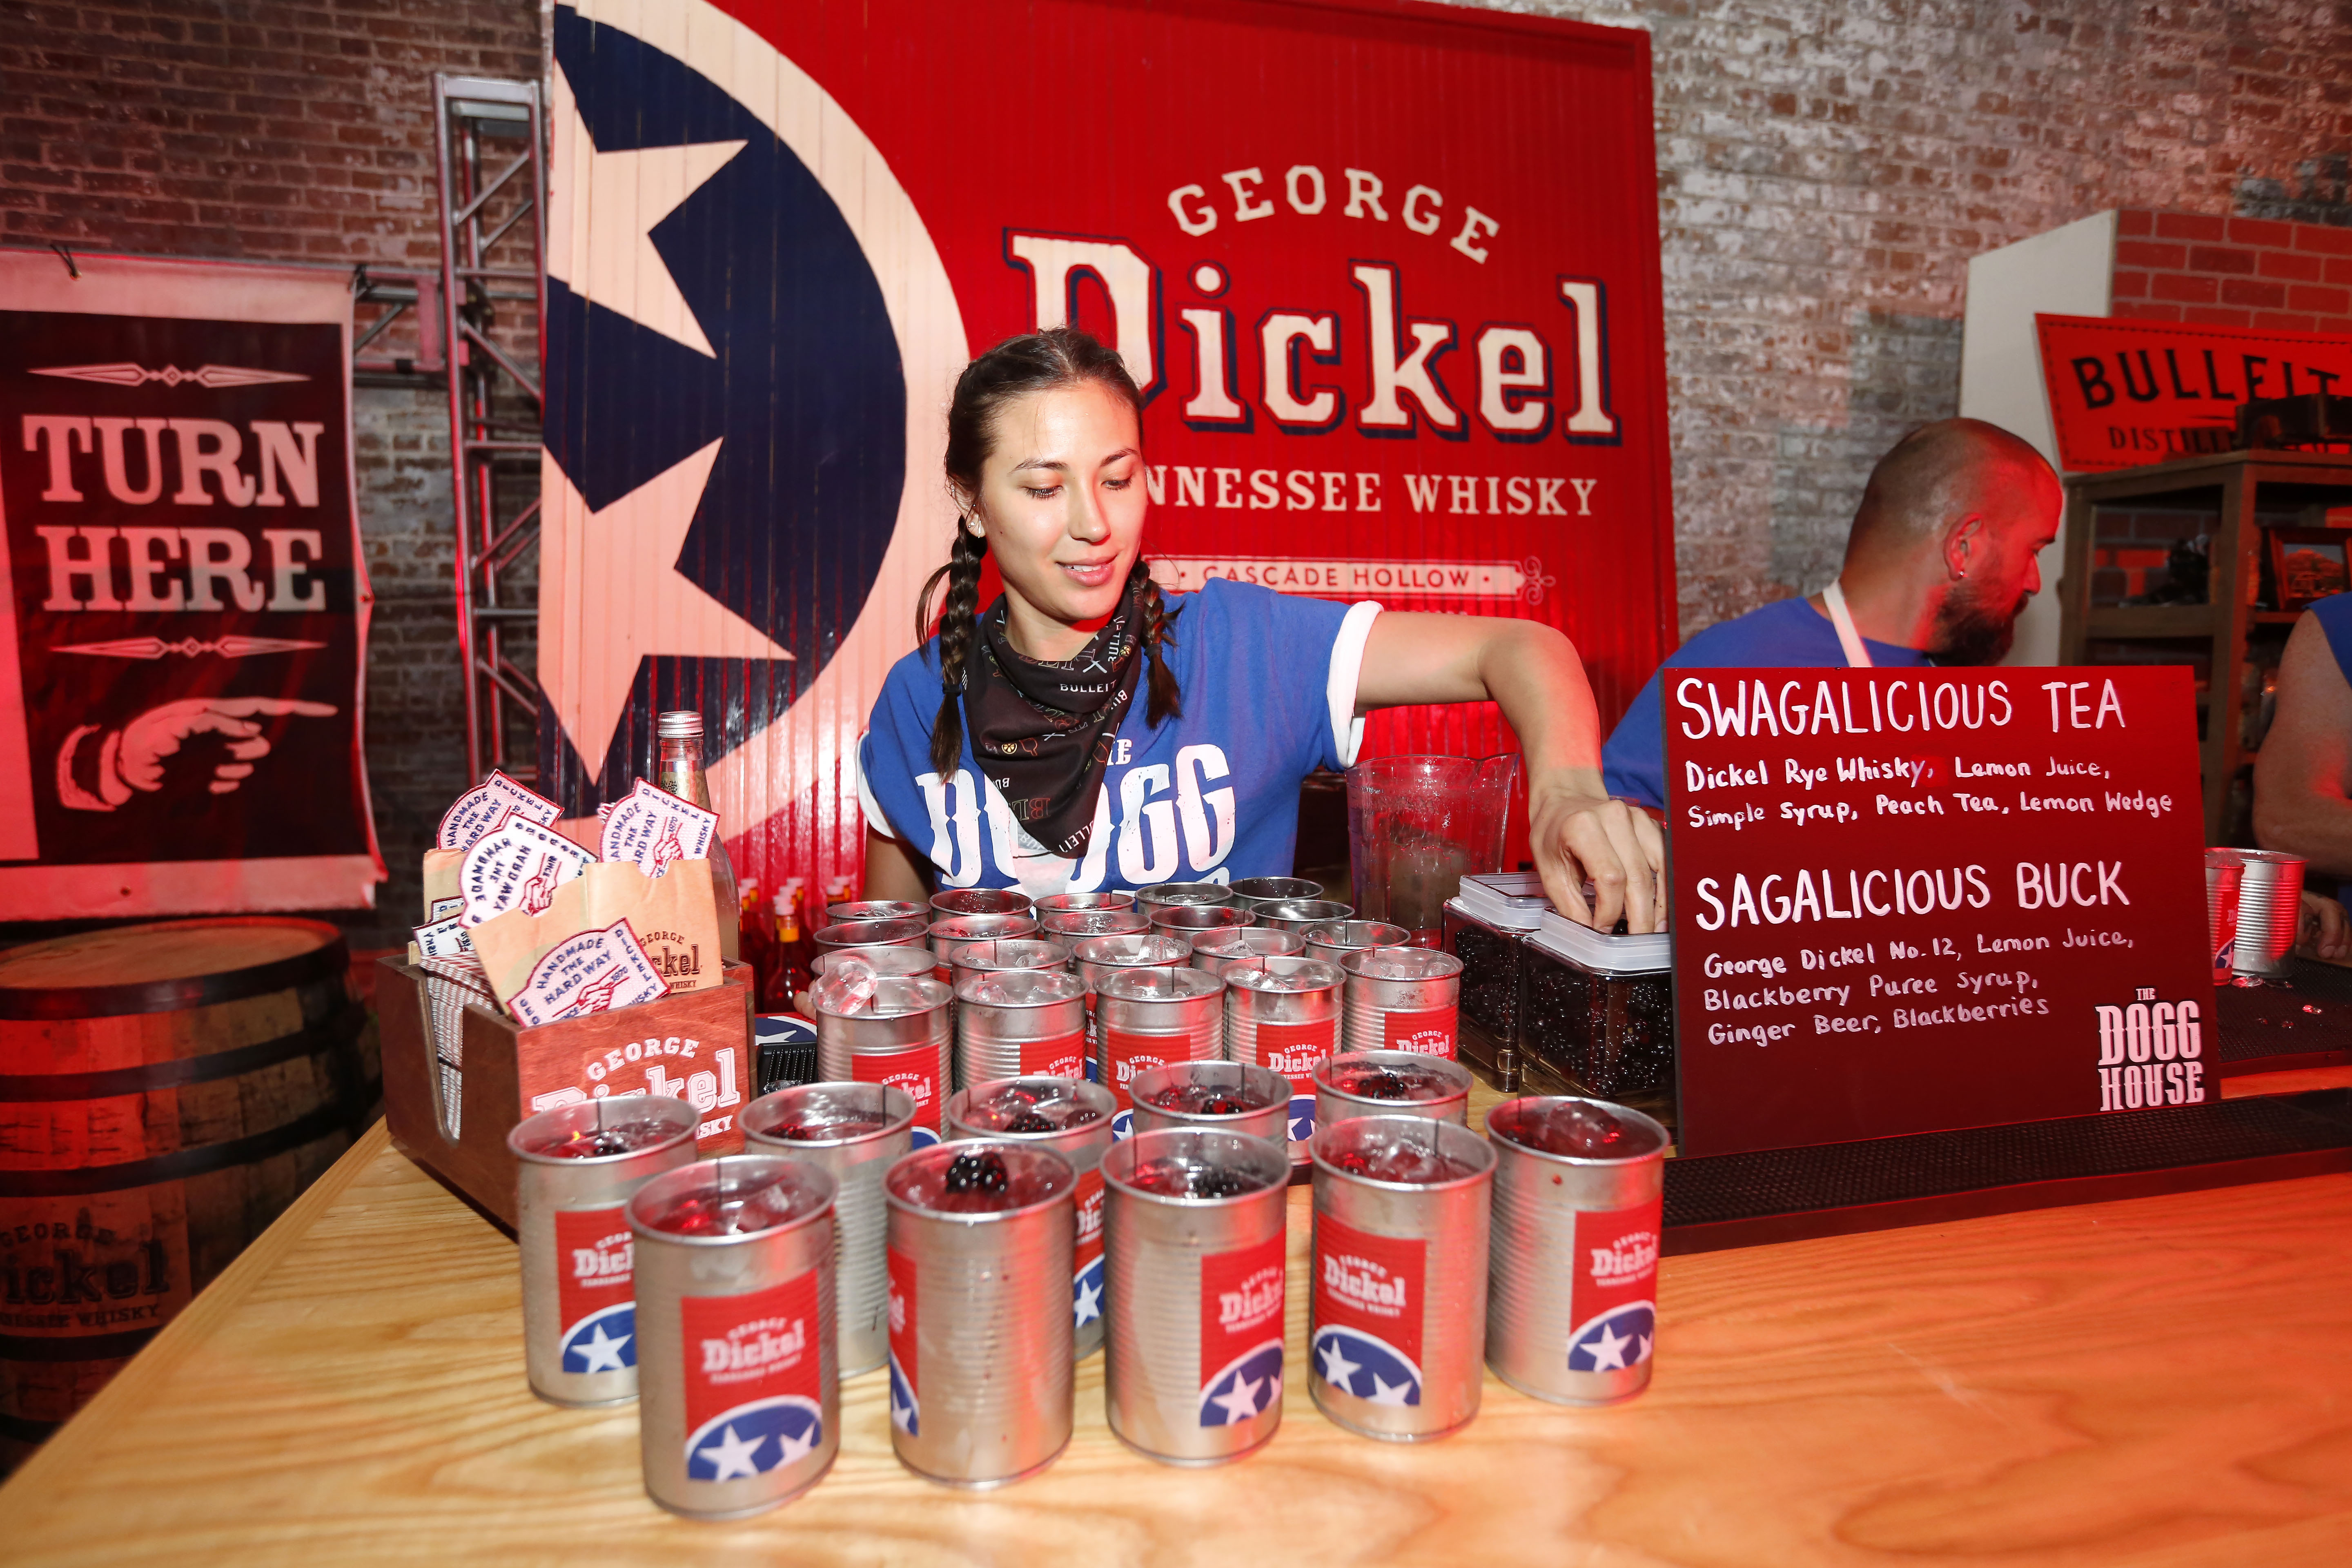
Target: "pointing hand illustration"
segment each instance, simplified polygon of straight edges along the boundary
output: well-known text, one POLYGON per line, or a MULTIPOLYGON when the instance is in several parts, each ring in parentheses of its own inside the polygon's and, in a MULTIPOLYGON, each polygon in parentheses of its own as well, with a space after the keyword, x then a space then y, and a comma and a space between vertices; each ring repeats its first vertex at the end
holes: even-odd
POLYGON ((100 742, 95 772, 96 796, 77 782, 75 763, 84 740, 100 729, 97 724, 77 727, 61 746, 57 762, 57 782, 61 804, 70 809, 110 812, 132 799, 135 792, 155 794, 165 789, 165 763, 195 737, 210 734, 226 738, 231 759, 216 764, 206 787, 214 795, 233 793, 255 770, 254 763, 271 751, 261 717, 330 717, 339 711, 334 705, 298 699, 247 697, 187 699, 163 704, 141 715, 100 742))

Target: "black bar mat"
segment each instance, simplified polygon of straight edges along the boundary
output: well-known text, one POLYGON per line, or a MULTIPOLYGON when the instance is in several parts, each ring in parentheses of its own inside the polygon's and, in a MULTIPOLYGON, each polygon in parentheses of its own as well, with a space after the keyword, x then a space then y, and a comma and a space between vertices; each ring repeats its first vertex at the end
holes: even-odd
POLYGON ((2352 969, 2297 958, 2292 959, 2283 983, 2270 980, 2257 986, 2224 986, 2216 993, 2216 1068, 2224 1077, 2282 1068, 2333 1066, 2352 1059, 2352 969))
POLYGON ((1979 1215, 2352 1168, 2352 1089, 2331 1089, 2184 1107, 1956 1131, 1780 1151, 1668 1160, 1664 1168, 1664 1250, 1670 1254, 1927 1223, 1979 1215))

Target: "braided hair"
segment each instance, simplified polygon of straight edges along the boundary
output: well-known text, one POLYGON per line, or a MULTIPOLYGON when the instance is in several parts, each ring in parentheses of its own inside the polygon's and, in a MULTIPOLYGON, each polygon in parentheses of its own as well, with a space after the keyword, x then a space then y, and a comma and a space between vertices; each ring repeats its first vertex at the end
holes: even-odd
MULTIPOLYGON (((944 472, 961 496, 977 498, 1000 415, 1009 405, 1026 395, 1093 382, 1115 393, 1137 411, 1139 426, 1142 399, 1121 357, 1075 326, 1059 326, 1004 341, 969 363, 959 379, 949 411, 944 472)), ((918 602, 917 636, 919 644, 931 636, 934 595, 946 584, 937 613, 942 696, 932 731, 931 763, 943 777, 955 766, 964 742, 961 703, 977 638, 979 586, 988 542, 960 516, 949 561, 927 580, 918 602)), ((1148 658, 1147 722, 1154 727, 1182 712, 1181 689, 1160 652, 1174 622, 1139 552, 1129 574, 1129 585, 1140 589, 1140 635, 1148 658)))

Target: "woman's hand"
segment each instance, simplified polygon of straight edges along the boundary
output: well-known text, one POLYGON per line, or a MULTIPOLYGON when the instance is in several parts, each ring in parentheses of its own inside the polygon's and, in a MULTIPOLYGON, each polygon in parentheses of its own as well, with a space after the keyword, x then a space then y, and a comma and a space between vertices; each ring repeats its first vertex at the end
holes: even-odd
POLYGON ((1638 806, 1606 796, 1596 771, 1574 769, 1530 780, 1528 794, 1530 843, 1547 896, 1560 912, 1606 933, 1622 916, 1631 933, 1644 933, 1664 929, 1664 839, 1657 823, 1638 806), (1580 889, 1587 879, 1594 885, 1594 898, 1589 907, 1580 889))

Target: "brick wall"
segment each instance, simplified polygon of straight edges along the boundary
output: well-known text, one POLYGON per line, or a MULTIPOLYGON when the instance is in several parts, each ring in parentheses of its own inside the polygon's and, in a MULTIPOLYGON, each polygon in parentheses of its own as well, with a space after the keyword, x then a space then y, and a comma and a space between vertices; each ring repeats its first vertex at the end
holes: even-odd
MULTIPOLYGON (((525 79, 542 68, 540 0, 101 0, 63 5, 0 0, 0 241, 181 255, 437 268, 430 79, 437 70, 525 79)), ((356 944, 389 944, 414 921, 416 860, 447 800, 463 787, 462 710, 454 646, 446 398, 434 389, 361 386, 354 395, 355 458, 364 553, 378 597, 370 649, 367 736, 373 804, 393 880, 378 890, 382 917, 343 916, 356 944)))
POLYGON ((2352 228, 2243 216, 2127 209, 2118 213, 2113 315, 2304 332, 2352 333, 2352 228))

